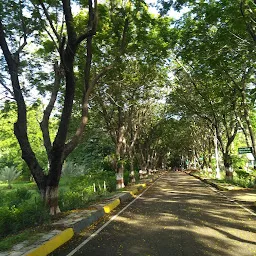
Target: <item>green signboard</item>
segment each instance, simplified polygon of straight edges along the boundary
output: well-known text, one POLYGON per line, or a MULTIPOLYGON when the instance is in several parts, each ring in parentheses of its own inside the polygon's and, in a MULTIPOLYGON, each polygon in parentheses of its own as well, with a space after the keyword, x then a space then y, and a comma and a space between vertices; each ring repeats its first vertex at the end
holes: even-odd
POLYGON ((252 147, 245 147, 241 148, 238 148, 238 153, 241 154, 252 153, 252 147))

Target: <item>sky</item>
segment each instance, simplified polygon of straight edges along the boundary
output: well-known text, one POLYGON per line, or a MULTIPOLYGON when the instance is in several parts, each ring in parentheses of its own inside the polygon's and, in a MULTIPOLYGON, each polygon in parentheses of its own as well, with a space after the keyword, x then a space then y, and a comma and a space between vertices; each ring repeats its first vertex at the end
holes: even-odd
MULTIPOLYGON (((149 11, 154 14, 158 14, 158 12, 156 8, 152 6, 156 5, 157 1, 158 0, 145 0, 145 1, 149 6, 149 11)), ((6 98, 4 91, 5 91, 1 85, 0 86, 0 107, 3 104, 6 98)), ((173 18, 176 19, 180 18, 183 12, 179 13, 173 10, 170 10, 168 14, 173 18)), ((73 6, 72 10, 74 15, 79 11, 79 7, 77 6, 73 6)), ((105 0, 98 0, 99 4, 101 2, 105 2, 105 0)), ((2 52, 0 53, 1 55, 2 53, 2 52)))

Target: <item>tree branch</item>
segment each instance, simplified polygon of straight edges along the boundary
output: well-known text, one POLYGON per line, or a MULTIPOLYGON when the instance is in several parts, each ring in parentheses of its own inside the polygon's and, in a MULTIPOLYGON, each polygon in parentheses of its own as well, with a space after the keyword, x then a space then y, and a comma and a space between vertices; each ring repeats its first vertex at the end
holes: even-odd
POLYGON ((20 85, 19 81, 18 72, 18 68, 19 62, 16 62, 11 53, 7 44, 3 24, 0 18, 0 46, 3 52, 6 61, 8 66, 8 70, 10 75, 13 89, 13 93, 15 100, 17 104, 18 114, 17 121, 14 125, 14 133, 19 143, 22 153, 22 157, 27 164, 40 190, 43 186, 45 181, 45 177, 41 167, 38 162, 29 142, 28 138, 27 129, 27 111, 26 106, 20 85))
POLYGON ((49 102, 46 108, 45 107, 43 118, 40 124, 41 130, 43 134, 44 144, 48 157, 49 159, 52 146, 51 139, 50 141, 49 126, 49 119, 52 111, 54 107, 54 105, 56 101, 58 92, 60 87, 61 79, 61 68, 58 64, 57 61, 54 65, 54 67, 55 79, 53 88, 49 102))
POLYGON ((240 11, 243 17, 248 31, 252 38, 255 43, 256 41, 256 35, 253 28, 251 24, 249 24, 246 20, 244 9, 244 0, 241 0, 240 5, 240 11))
MULTIPOLYGON (((88 117, 89 99, 93 87, 98 80, 97 79, 99 79, 104 75, 105 71, 98 75, 95 79, 94 84, 90 83, 91 64, 92 60, 92 38, 93 34, 87 38, 87 47, 86 62, 84 70, 84 87, 82 103, 82 112, 81 121, 79 126, 75 134, 72 138, 70 142, 68 142, 65 146, 64 153, 64 157, 66 157, 72 152, 79 142, 83 134, 86 125, 88 121, 88 117)), ((97 11, 97 1, 95 0, 95 4, 96 4, 95 8, 93 9, 91 0, 89 0, 89 16, 88 27, 92 26, 95 33, 96 33, 96 24, 93 24, 97 21, 93 18, 97 16, 98 15, 94 12, 97 11)), ((76 43, 77 45, 77 39, 76 41, 75 45, 76 43)))
POLYGON ((48 12, 46 8, 44 2, 43 4, 42 0, 38 0, 39 2, 39 3, 43 9, 43 11, 50 25, 50 26, 58 41, 60 44, 61 39, 58 33, 57 32, 57 31, 53 25, 52 21, 48 12))
POLYGON ((94 36, 96 34, 98 19, 98 13, 97 4, 97 0, 94 0, 94 8, 93 8, 91 0, 89 0, 89 15, 88 30, 87 32, 79 36, 76 42, 76 45, 78 45, 84 40, 87 38, 94 36))
MULTIPOLYGON (((74 27, 73 20, 73 16, 71 10, 71 5, 70 0, 62 0, 63 5, 63 9, 65 17, 66 24, 68 37, 68 41, 73 44, 76 44, 77 36, 74 27)), ((92 0, 88 0, 90 1, 92 0)))

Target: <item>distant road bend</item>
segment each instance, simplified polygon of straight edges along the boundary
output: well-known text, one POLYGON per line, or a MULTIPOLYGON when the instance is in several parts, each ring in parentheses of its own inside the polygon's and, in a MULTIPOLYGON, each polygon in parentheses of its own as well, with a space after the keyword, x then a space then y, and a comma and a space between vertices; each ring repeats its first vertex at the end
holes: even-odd
POLYGON ((77 247, 71 243, 52 255, 71 255, 113 256, 117 255, 128 256, 134 255, 139 256, 201 256, 205 255, 210 256, 256 256, 256 216, 230 201, 200 181, 183 173, 175 172, 170 172, 158 180, 139 197, 124 210, 112 221, 107 225, 95 236, 89 238, 81 248, 77 247))

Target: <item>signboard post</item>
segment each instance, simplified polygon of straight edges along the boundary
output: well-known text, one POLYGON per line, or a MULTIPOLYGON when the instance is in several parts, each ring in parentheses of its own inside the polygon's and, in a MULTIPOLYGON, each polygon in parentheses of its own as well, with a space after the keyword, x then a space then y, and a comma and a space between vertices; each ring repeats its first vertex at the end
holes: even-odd
POLYGON ((245 147, 241 148, 238 148, 238 153, 241 154, 252 153, 252 147, 245 147))

